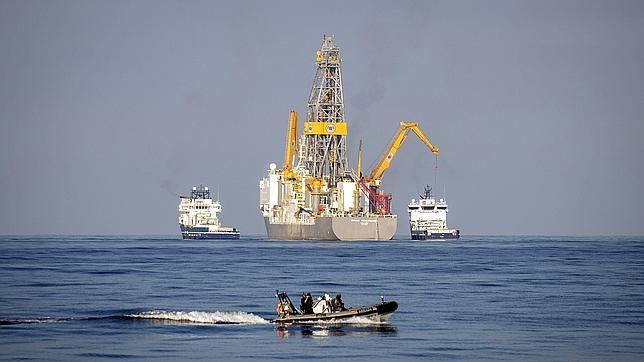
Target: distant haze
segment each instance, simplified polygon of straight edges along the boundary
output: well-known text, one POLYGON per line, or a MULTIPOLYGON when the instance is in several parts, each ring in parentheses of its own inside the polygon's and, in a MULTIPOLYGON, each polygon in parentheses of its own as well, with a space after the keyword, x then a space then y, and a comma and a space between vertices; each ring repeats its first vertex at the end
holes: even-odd
POLYGON ((467 234, 538 234, 543 235, 644 234, 644 1, 332 1, 328 2, 294 1, 223 2, 199 1, 1 1, 0 10, 0 234, 178 234, 178 195, 201 183, 220 190, 224 223, 249 234, 265 234, 258 206, 258 183, 271 162, 282 163, 289 108, 298 110, 302 122, 315 69, 314 57, 324 34, 332 34, 341 50, 351 164, 355 164, 358 141, 363 139, 364 167, 370 167, 389 141, 401 121, 416 121, 441 150, 436 176, 433 155, 411 134, 384 176, 384 189, 393 194, 399 234, 408 233, 406 205, 430 183, 439 194, 445 187, 450 208, 449 223, 467 234))

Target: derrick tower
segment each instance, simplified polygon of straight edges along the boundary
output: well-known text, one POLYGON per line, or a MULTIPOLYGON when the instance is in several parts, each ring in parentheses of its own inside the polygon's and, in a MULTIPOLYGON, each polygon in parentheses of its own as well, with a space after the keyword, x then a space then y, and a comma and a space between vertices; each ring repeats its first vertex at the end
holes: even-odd
POLYGON ((325 36, 320 49, 316 53, 317 68, 308 102, 307 120, 304 124, 303 159, 305 167, 314 178, 327 178, 330 185, 335 185, 337 181, 348 169, 346 141, 347 127, 345 119, 341 72, 341 61, 339 49, 333 42, 333 36, 325 36))

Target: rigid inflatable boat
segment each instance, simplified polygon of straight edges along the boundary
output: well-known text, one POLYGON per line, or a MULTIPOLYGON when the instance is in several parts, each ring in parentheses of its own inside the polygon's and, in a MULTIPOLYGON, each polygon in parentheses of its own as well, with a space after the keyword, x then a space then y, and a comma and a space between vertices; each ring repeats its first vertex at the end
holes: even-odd
POLYGON ((341 310, 334 309, 328 296, 322 297, 313 302, 312 311, 301 311, 296 308, 288 295, 284 292, 277 291, 278 304, 277 311, 279 316, 271 321, 277 323, 289 324, 294 323, 306 324, 325 323, 353 323, 360 324, 366 318, 368 322, 383 323, 387 323, 389 318, 398 309, 398 303, 395 301, 384 301, 384 297, 381 297, 381 302, 373 305, 345 308, 342 306, 341 310))

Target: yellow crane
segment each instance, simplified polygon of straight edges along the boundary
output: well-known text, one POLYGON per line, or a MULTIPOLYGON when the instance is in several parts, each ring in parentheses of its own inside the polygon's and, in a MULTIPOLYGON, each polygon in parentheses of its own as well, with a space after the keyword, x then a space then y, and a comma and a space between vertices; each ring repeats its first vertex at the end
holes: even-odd
POLYGON ((436 155, 439 153, 439 148, 433 145, 420 129, 417 123, 400 122, 400 126, 388 147, 366 180, 372 186, 378 186, 377 184, 382 177, 384 173, 389 167, 392 160, 398 150, 406 138, 408 133, 410 130, 428 147, 430 151, 436 155))
POLYGON ((382 214, 386 214, 390 213, 391 205, 391 195, 383 192, 379 188, 383 174, 389 167, 393 158, 406 138, 409 131, 412 131, 429 149, 433 153, 437 156, 439 152, 438 147, 434 146, 419 128, 417 123, 404 122, 400 122, 400 126, 389 145, 373 169, 368 176, 363 178, 361 174, 361 161, 362 155, 361 148, 362 144, 359 145, 359 150, 357 168, 357 174, 360 179, 357 185, 357 187, 363 190, 369 197, 369 211, 382 214))
POLYGON ((296 111, 291 110, 289 114, 289 118, 285 151, 284 161, 283 166, 283 170, 286 172, 292 168, 293 160, 294 155, 297 153, 297 131, 298 115, 296 111))

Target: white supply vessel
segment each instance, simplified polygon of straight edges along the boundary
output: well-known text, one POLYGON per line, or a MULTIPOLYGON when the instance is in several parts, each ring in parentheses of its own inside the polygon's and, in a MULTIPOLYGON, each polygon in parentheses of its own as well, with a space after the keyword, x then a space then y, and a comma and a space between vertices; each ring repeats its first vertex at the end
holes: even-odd
POLYGON ((460 236, 460 230, 447 228, 447 217, 448 207, 446 202, 443 198, 436 200, 431 194, 432 188, 426 185, 424 195, 421 195, 419 200, 412 199, 408 206, 408 210, 412 240, 441 239, 458 239, 460 236))
POLYGON ((201 185, 193 188, 190 196, 180 196, 179 213, 179 223, 183 239, 239 239, 240 235, 239 231, 235 228, 221 226, 218 215, 222 210, 221 203, 217 200, 213 200, 210 196, 209 188, 205 186, 201 185))

